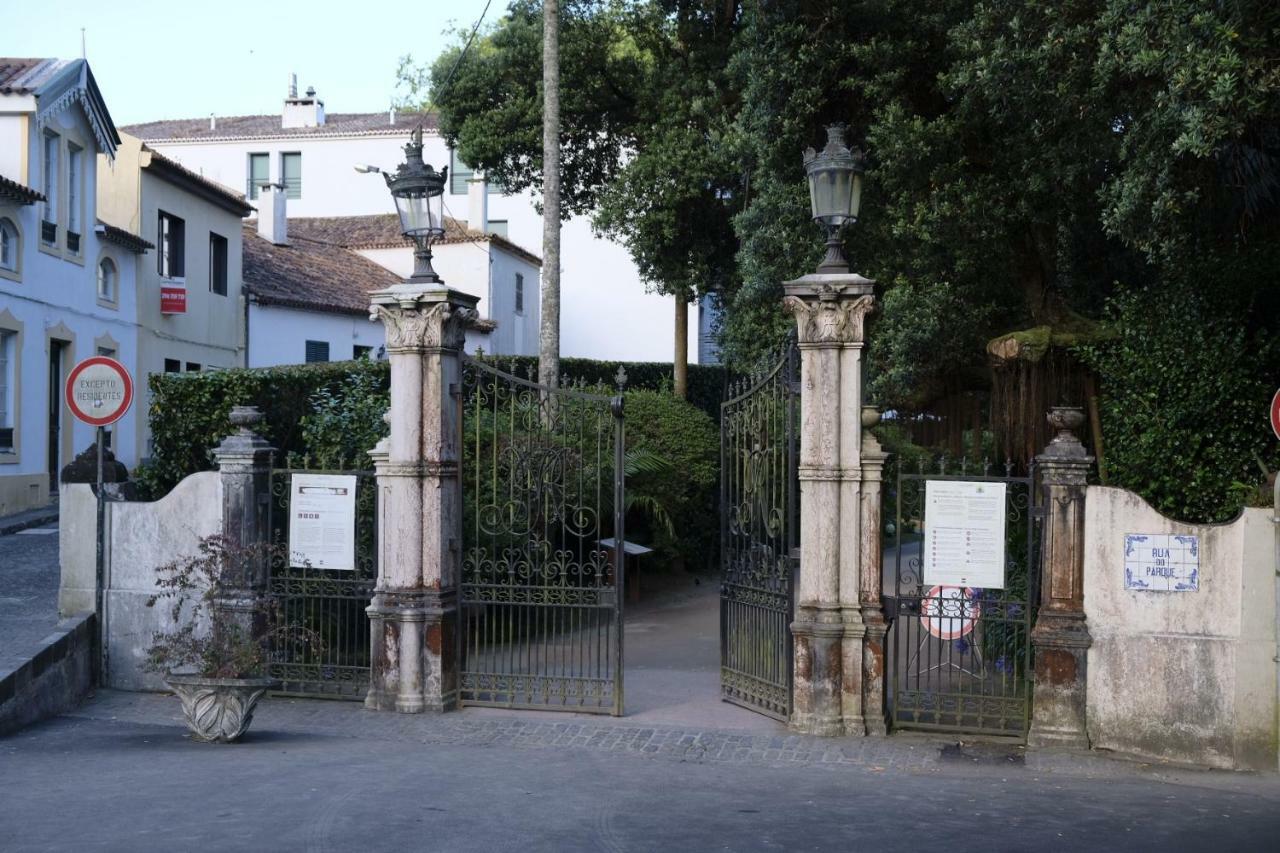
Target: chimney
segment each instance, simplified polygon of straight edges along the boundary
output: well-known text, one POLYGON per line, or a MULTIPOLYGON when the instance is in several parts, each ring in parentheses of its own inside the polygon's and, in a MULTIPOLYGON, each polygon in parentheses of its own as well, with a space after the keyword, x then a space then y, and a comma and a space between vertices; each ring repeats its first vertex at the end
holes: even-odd
POLYGON ((286 206, 287 199, 284 185, 267 183, 260 188, 258 200, 258 234, 276 246, 288 245, 286 206))
POLYGON ((210 124, 209 129, 212 131, 216 130, 216 115, 211 113, 210 118, 210 124))
POLYGON ((314 127, 325 125, 324 103, 317 96, 314 87, 309 87, 304 95, 299 97, 297 93, 296 74, 290 74, 289 96, 285 100, 282 115, 282 128, 314 127))
POLYGON ((489 226, 487 204, 488 200, 487 183, 487 177, 483 171, 476 170, 468 182, 468 229, 488 234, 489 226))
POLYGON ((396 112, 393 106, 389 111, 389 124, 394 126, 395 122, 396 112))

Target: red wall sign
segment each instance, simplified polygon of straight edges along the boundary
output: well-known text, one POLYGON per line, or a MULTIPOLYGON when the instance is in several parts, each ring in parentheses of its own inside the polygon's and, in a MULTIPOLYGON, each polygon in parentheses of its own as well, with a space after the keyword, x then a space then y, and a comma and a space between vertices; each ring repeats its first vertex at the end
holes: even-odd
POLYGON ((1270 412, 1270 422, 1277 439, 1280 439, 1280 390, 1278 390, 1271 401, 1270 412))
POLYGON ((185 287, 177 286, 161 285, 161 314, 185 314, 187 310, 187 292, 185 287))
POLYGON ((105 356, 94 356, 79 362, 70 372, 65 385, 65 399, 72 413, 77 419, 93 426, 107 426, 122 418, 132 403, 133 395, 133 382, 126 368, 120 362, 105 356))

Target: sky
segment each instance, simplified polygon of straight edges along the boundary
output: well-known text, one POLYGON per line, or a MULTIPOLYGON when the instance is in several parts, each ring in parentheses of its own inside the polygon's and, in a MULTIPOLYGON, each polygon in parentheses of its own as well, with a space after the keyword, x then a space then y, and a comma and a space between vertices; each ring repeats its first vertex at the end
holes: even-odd
MULTIPOLYGON (((410 53, 417 62, 434 59, 453 39, 457 29, 470 29, 485 7, 485 0, 356 0, 352 2, 284 0, 110 0, 0 0, 0 56, 78 58, 81 54, 81 28, 85 30, 86 55, 116 125, 164 119, 280 112, 291 72, 297 74, 300 94, 313 85, 329 113, 372 112, 387 109, 393 96, 398 58, 410 53)), ((490 24, 505 12, 507 0, 493 0, 485 21, 490 24)))

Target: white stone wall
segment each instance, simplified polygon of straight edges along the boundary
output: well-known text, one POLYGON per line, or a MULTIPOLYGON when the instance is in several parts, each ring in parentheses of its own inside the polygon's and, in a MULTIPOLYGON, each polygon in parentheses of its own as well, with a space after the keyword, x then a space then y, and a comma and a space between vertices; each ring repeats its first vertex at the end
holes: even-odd
POLYGON ((386 342, 382 324, 371 320, 365 315, 314 312, 276 306, 250 305, 249 326, 248 367, 261 367, 305 363, 305 342, 309 340, 329 342, 329 361, 343 361, 352 359, 354 345, 372 346, 375 350, 386 342))
POLYGON ((1277 619, 1275 527, 1270 509, 1249 508, 1232 524, 1194 525, 1175 522, 1156 512, 1138 496, 1120 488, 1090 487, 1087 494, 1084 572, 1085 610, 1093 642, 1088 654, 1087 694, 1088 731, 1092 746, 1150 758, 1227 768, 1277 769, 1277 619), (1125 534, 1196 535, 1200 542, 1199 590, 1195 592, 1130 591, 1125 589, 1124 564, 1125 534))
MULTIPOLYGON (((216 472, 201 472, 185 478, 166 496, 155 502, 108 502, 106 509, 107 542, 104 559, 104 622, 109 663, 108 687, 130 690, 163 690, 161 678, 142 669, 154 632, 172 627, 169 610, 163 601, 152 607, 146 607, 147 598, 156 592, 156 567, 195 554, 200 538, 222 531, 222 495, 220 475, 216 472)), ((87 484, 73 484, 62 488, 59 538, 61 573, 59 608, 63 614, 93 610, 96 591, 96 516, 93 489, 87 484)))

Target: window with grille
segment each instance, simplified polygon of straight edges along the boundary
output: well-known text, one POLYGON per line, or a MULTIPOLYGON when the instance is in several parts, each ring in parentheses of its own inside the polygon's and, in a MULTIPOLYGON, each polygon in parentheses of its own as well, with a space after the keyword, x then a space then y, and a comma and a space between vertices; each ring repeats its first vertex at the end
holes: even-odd
POLYGON ((44 197, 41 228, 41 241, 47 244, 56 244, 57 240, 59 156, 60 139, 56 134, 46 133, 43 140, 44 145, 42 160, 43 190, 44 197))
POLYGON ((269 153, 250 153, 249 157, 248 170, 248 183, 246 193, 249 199, 257 199, 262 185, 269 182, 269 153))
POLYGON ((14 351, 16 336, 13 332, 0 331, 0 453, 12 453, 14 449, 14 432, 16 400, 13 393, 16 383, 14 372, 16 365, 16 355, 14 351))
POLYGON ((281 181, 285 187, 287 199, 299 199, 301 195, 302 179, 301 161, 302 153, 282 153, 281 158, 281 181))
POLYGON ((210 237, 210 289, 213 294, 227 296, 228 278, 228 244, 226 238, 211 232, 210 237))
POLYGON ((329 343, 325 341, 317 341, 307 340, 305 343, 305 363, 329 362, 329 343))
POLYGON ((68 147, 67 240, 67 250, 79 254, 82 229, 81 224, 83 149, 70 143, 68 147))
POLYGON ((182 278, 185 274, 185 259, 184 255, 185 239, 185 221, 178 217, 160 210, 157 245, 157 258, 159 274, 163 277, 172 278, 182 278))

